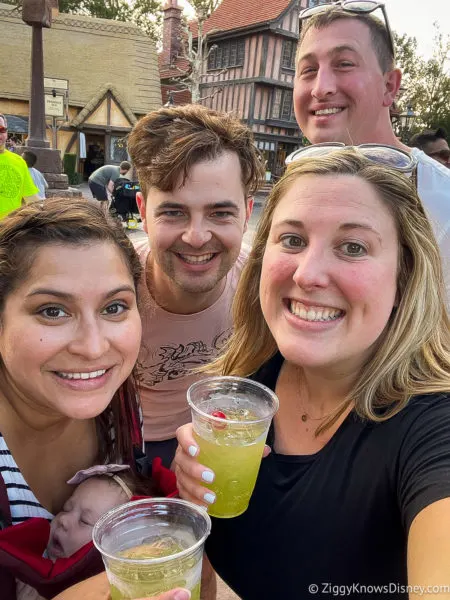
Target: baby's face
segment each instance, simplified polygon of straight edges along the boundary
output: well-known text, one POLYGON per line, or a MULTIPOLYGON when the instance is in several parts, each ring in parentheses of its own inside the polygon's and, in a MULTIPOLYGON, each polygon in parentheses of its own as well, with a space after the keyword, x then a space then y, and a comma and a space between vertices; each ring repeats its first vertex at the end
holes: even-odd
POLYGON ((51 524, 49 543, 47 548, 48 556, 53 559, 69 557, 91 540, 93 527, 98 519, 109 510, 127 501, 126 495, 120 486, 113 481, 109 481, 104 478, 91 477, 79 485, 65 504, 62 511, 56 515, 51 524))

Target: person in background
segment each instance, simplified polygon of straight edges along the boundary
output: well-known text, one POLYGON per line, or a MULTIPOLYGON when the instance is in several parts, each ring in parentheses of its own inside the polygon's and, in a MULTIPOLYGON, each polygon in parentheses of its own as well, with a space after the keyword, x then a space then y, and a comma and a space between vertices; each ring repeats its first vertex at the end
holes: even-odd
POLYGON ((418 148, 432 158, 448 168, 450 168, 450 149, 447 140, 446 133, 442 127, 435 130, 424 130, 421 132, 414 135, 410 141, 411 146, 418 148))
POLYGON ((35 154, 29 150, 25 150, 22 154, 22 157, 25 161, 28 167, 30 174, 35 185, 38 189, 38 196, 41 200, 46 198, 46 189, 49 187, 47 182, 41 172, 33 166, 36 164, 37 158, 36 154, 35 154))
POLYGON ((126 175, 131 168, 131 164, 127 161, 122 161, 119 166, 115 165, 105 165, 95 170, 90 176, 88 181, 89 187, 94 198, 102 203, 104 212, 105 212, 108 204, 108 192, 112 192, 114 182, 121 176, 126 175))
POLYGON ((12 138, 8 138, 6 142, 6 149, 12 152, 15 152, 15 150, 17 143, 14 137, 10 137, 12 138))
POLYGON ((6 143, 8 131, 6 117, 0 113, 0 220, 9 213, 20 207, 23 202, 27 203, 39 199, 38 194, 38 189, 33 182, 26 163, 22 157, 17 154, 6 149, 6 143))
POLYGON ((302 132, 312 144, 327 142, 340 142, 350 146, 367 143, 386 144, 410 153, 418 161, 415 176, 418 192, 429 217, 440 249, 446 283, 448 302, 450 306, 450 170, 443 169, 437 162, 417 148, 409 148, 398 139, 393 131, 389 110, 397 95, 401 82, 401 71, 395 67, 395 60, 393 40, 383 3, 367 0, 363 3, 341 2, 318 5, 300 12, 300 36, 296 58, 296 75, 294 85, 294 106, 296 119, 302 132), (384 23, 370 13, 381 9, 384 16, 384 23))

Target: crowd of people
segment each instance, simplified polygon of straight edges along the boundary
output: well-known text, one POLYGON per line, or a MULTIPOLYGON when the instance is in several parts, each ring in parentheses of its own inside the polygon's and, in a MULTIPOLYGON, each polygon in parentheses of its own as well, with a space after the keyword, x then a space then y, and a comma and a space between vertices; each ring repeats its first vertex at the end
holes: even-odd
MULTIPOLYGON (((135 490, 152 495, 151 467, 158 458, 176 474, 179 496, 206 508, 215 498, 205 485, 215 474, 200 463, 185 393, 191 383, 210 374, 250 377, 275 391, 280 401, 248 511, 233 519, 213 519, 202 574, 202 600, 216 600, 216 571, 243 600, 295 597, 304 600, 333 585, 364 598, 450 598, 450 332, 448 311, 450 288, 450 172, 423 138, 411 149, 394 135, 389 113, 401 83, 388 24, 371 15, 379 3, 346 3, 308 8, 302 13, 294 92, 295 114, 300 128, 311 144, 290 155, 286 171, 265 202, 251 249, 242 244, 264 168, 249 129, 236 118, 198 105, 160 108, 138 121, 128 139, 128 151, 139 182, 137 204, 148 238, 133 245, 120 224, 102 209, 97 185, 93 190, 100 203, 59 199, 33 202, 36 191, 27 168, 15 163, 21 185, 0 222, 0 495, 4 483, 6 502, 0 502, 4 532, 32 526, 33 516, 52 523, 38 560, 55 561, 78 553, 92 531, 92 516, 128 500, 135 490)), ((29 570, 3 563, 0 531, 0 586, 7 600, 57 596, 58 600, 100 600, 108 597, 108 583, 92 547, 59 583, 35 581, 29 570)), ((190 592, 178 588, 150 600, 188 600, 190 592)), ((5 133, 0 127, 0 200, 5 133)), ((104 191, 117 172, 105 172, 104 191)))

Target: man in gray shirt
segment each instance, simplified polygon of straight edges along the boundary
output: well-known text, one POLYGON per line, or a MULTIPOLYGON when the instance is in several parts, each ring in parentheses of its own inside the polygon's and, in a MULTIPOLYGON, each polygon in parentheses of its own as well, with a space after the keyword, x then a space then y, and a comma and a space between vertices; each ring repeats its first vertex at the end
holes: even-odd
POLYGON ((119 166, 113 165, 105 165, 99 168, 92 173, 88 181, 89 187, 94 198, 101 202, 105 202, 105 208, 107 205, 108 197, 107 192, 110 182, 114 183, 119 177, 124 176, 131 170, 131 164, 127 161, 122 161, 119 166))

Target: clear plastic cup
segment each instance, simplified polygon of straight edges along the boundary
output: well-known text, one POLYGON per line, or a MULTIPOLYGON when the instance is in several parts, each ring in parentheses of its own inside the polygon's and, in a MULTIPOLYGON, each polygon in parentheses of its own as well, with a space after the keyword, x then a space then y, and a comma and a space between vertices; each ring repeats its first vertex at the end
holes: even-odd
POLYGON ((267 387, 251 380, 238 377, 220 376, 203 379, 191 385, 187 393, 188 402, 191 408, 194 434, 200 448, 199 461, 216 473, 213 484, 204 484, 216 494, 216 501, 208 509, 209 514, 216 517, 227 518, 235 517, 246 511, 255 485, 270 424, 279 404, 277 396, 267 387), (220 417, 221 412, 226 419, 220 417))
POLYGON ((211 530, 211 522, 205 510, 191 503, 179 499, 153 498, 131 502, 113 509, 100 518, 93 530, 93 542, 102 555, 111 589, 111 600, 124 600, 153 596, 177 587, 190 589, 192 600, 200 600, 200 584, 204 543, 211 530))

